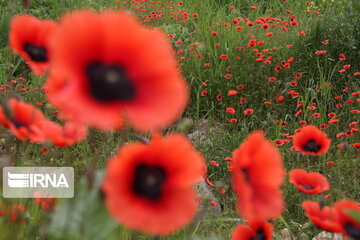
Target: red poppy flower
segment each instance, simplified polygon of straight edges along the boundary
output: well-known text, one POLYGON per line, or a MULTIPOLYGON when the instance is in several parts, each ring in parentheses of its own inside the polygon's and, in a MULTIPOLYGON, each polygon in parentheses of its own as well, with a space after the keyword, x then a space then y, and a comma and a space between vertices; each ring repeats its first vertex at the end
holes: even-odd
POLYGON ((10 46, 15 52, 23 57, 28 63, 35 75, 41 75, 45 73, 48 68, 51 55, 51 50, 49 46, 51 38, 52 38, 57 28, 57 24, 53 21, 49 20, 40 20, 33 16, 29 15, 19 15, 14 17, 11 21, 9 39, 10 46))
POLYGON ((245 87, 243 84, 239 84, 237 87, 237 89, 241 90, 242 89, 245 87))
POLYGON ((172 135, 165 138, 157 136, 147 145, 140 143, 132 143, 121 147, 116 155, 109 160, 106 171, 106 176, 102 186, 106 199, 106 205, 111 215, 126 227, 138 230, 150 235, 165 235, 173 233, 179 228, 189 223, 196 212, 197 206, 196 195, 192 185, 202 177, 206 168, 203 158, 198 152, 196 152, 190 142, 183 135, 172 135))
POLYGON ((23 141, 29 140, 35 143, 42 144, 49 140, 54 146, 68 146, 85 139, 88 130, 83 126, 67 122, 64 127, 61 126, 51 121, 44 116, 40 110, 29 104, 15 99, 9 99, 6 105, 8 109, 10 116, 5 116, 4 111, 0 106, 0 124, 5 127, 9 128, 12 134, 23 141))
POLYGON ((48 121, 44 116, 41 111, 37 109, 31 105, 15 99, 9 99, 5 107, 9 109, 2 109, 3 114, 2 121, 0 116, 0 122, 2 122, 2 126, 9 128, 12 134, 22 141, 30 140, 31 142, 38 143, 44 143, 46 140, 46 134, 43 127, 46 121, 48 121), (4 113, 8 111, 8 116, 4 113))
POLYGON ((300 116, 303 112, 304 111, 300 110, 298 111, 294 114, 296 117, 300 116))
POLYGON ((328 127, 328 124, 322 124, 318 127, 321 129, 324 129, 328 127))
POLYGON ((49 148, 45 146, 44 148, 43 146, 40 150, 43 155, 50 153, 49 152, 49 148))
POLYGON ((239 121, 235 118, 233 118, 229 120, 231 124, 232 123, 234 124, 238 122, 239 121))
POLYGON ((232 76, 232 74, 227 74, 225 75, 224 76, 225 79, 230 79, 232 76))
POLYGON ((333 166, 334 165, 334 161, 327 161, 326 164, 328 166, 333 166))
POLYGON ((315 155, 319 155, 327 152, 330 146, 331 142, 331 140, 327 139, 327 134, 321 131, 316 127, 312 125, 308 125, 308 126, 303 127, 300 132, 294 135, 294 139, 293 143, 297 151, 301 151, 305 154, 315 155))
POLYGON ((273 219, 279 216, 283 210, 283 199, 282 194, 279 188, 283 181, 284 172, 283 168, 281 155, 279 151, 270 141, 265 138, 263 132, 257 131, 250 134, 241 146, 233 152, 234 165, 232 177, 234 189, 239 199, 238 207, 243 218, 250 219, 256 218, 267 219, 273 219))
POLYGON ((218 33, 216 31, 212 31, 214 32, 211 32, 211 35, 215 37, 216 36, 218 36, 218 33))
POLYGON ((202 90, 200 95, 203 96, 207 96, 208 92, 207 90, 203 90, 203 92, 202 90))
POLYGON ((226 111, 230 114, 234 114, 236 112, 234 108, 226 108, 226 111))
POLYGON ((269 28, 269 24, 266 23, 262 25, 262 28, 266 30, 269 28))
POLYGON ((282 67, 278 65, 279 66, 276 66, 274 70, 277 72, 279 72, 282 68, 282 67))
POLYGON ((48 122, 44 124, 44 129, 46 129, 47 135, 47 139, 52 145, 60 147, 66 147, 82 141, 87 135, 87 129, 85 126, 73 123, 74 122, 66 122, 63 127, 59 125, 51 122, 48 122))
POLYGON ((228 56, 223 54, 222 53, 219 57, 221 58, 219 59, 228 59, 228 56))
POLYGON ((237 91, 235 90, 229 90, 228 92, 228 96, 235 96, 237 93, 237 91))
POLYGON ((259 41, 258 40, 257 45, 260 46, 264 45, 264 41, 259 41))
POLYGON ((262 240, 272 240, 273 238, 272 239, 273 226, 265 221, 261 220, 255 220, 249 222, 249 225, 240 225, 233 231, 231 240, 253 240, 257 239, 262 240))
POLYGON ((335 215, 336 213, 334 208, 326 206, 321 208, 318 202, 308 200, 303 202, 302 205, 306 213, 306 217, 311 220, 312 223, 323 230, 331 232, 336 233, 340 232, 340 226, 336 220, 336 216, 335 215))
POLYGON ((210 161, 210 164, 216 167, 220 166, 219 165, 216 161, 210 161))
POLYGON ((325 177, 321 174, 317 172, 306 172, 306 170, 302 169, 294 169, 289 172, 290 179, 290 183, 294 184, 301 192, 308 194, 318 194, 330 189, 330 185, 325 177))
POLYGON ((284 100, 284 97, 283 96, 279 96, 276 100, 276 101, 280 102, 284 100))
POLYGON ((248 116, 249 115, 253 114, 254 110, 252 109, 246 109, 244 112, 244 114, 248 116))
POLYGON ((206 183, 210 186, 216 186, 207 178, 205 178, 206 183))
POLYGON ((339 54, 339 60, 346 60, 346 58, 345 54, 339 54))
POLYGON ((60 23, 57 33, 53 39, 53 66, 50 77, 47 82, 47 93, 49 101, 61 111, 63 118, 93 125, 99 128, 107 130, 122 127, 124 118, 136 129, 142 131, 148 131, 165 127, 178 118, 186 106, 188 95, 187 84, 180 74, 171 45, 165 34, 158 30, 140 25, 133 16, 126 13, 108 11, 101 13, 97 13, 87 10, 73 12, 63 17, 60 23))
POLYGON ((268 80, 270 82, 274 82, 278 79, 275 77, 269 77, 268 80))
POLYGON ((291 21, 290 24, 291 25, 295 27, 299 25, 297 21, 291 21))
POLYGON ((349 200, 344 199, 334 204, 335 212, 336 210, 338 224, 341 226, 341 233, 346 237, 351 237, 351 238, 356 240, 360 239, 360 222, 355 219, 349 215, 349 211, 352 211, 358 213, 356 214, 360 214, 360 204, 357 202, 349 200))
POLYGON ((296 87, 297 86, 297 82, 295 81, 291 81, 290 84, 291 87, 296 87))

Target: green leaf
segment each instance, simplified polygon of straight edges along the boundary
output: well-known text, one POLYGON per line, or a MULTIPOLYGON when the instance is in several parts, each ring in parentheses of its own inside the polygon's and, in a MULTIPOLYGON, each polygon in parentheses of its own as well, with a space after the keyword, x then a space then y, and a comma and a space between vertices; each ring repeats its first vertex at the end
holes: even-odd
POLYGON ((75 196, 73 199, 64 199, 54 213, 52 219, 48 234, 55 239, 76 239, 99 240, 108 240, 115 229, 118 225, 108 214, 106 208, 101 199, 100 192, 100 188, 103 176, 103 173, 97 172, 93 186, 90 190, 89 187, 89 182, 85 177, 81 179, 79 184, 76 189, 75 196))

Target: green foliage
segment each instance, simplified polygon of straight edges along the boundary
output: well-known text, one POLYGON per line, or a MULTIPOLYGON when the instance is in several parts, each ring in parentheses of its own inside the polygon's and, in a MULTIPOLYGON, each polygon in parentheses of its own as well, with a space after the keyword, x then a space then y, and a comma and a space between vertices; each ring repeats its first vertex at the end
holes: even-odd
POLYGON ((94 173, 94 179, 85 178, 86 176, 81 179, 76 189, 76 196, 72 199, 63 199, 51 218, 51 223, 48 234, 53 239, 77 239, 100 240, 113 239, 115 238, 110 238, 111 234, 117 226, 117 224, 108 214, 102 200, 100 188, 103 177, 103 173, 94 173))
MULTIPOLYGON (((191 102, 185 114, 195 122, 192 134, 196 148, 204 154, 208 162, 214 160, 221 165, 217 167, 208 164, 208 179, 227 190, 225 194, 215 193, 223 209, 223 217, 205 221, 202 226, 190 226, 165 239, 207 239, 213 240, 227 239, 238 223, 238 213, 235 209, 236 199, 231 190, 231 177, 225 157, 230 157, 249 132, 255 129, 265 129, 269 139, 274 140, 282 133, 292 133, 301 126, 296 123, 302 119, 316 125, 328 121, 326 114, 335 109, 338 117, 347 121, 324 130, 331 136, 333 147, 326 156, 308 158, 289 150, 289 146, 279 146, 283 156, 285 169, 304 168, 313 171, 320 171, 328 178, 332 186, 326 204, 330 205, 341 197, 360 201, 359 167, 358 151, 348 147, 350 142, 360 141, 357 134, 344 140, 334 137, 337 133, 347 131, 347 122, 358 121, 358 116, 349 113, 355 104, 336 109, 333 96, 340 95, 346 100, 352 96, 341 91, 345 86, 357 92, 360 87, 359 79, 349 74, 341 75, 337 72, 345 63, 338 60, 338 53, 346 53, 346 63, 359 70, 360 46, 360 0, 345 1, 315 0, 311 6, 306 6, 303 1, 290 0, 285 3, 279 0, 246 1, 234 0, 193 0, 184 2, 182 7, 200 16, 181 24, 173 18, 157 19, 150 23, 176 36, 171 40, 175 50, 183 50, 186 60, 180 62, 181 70, 191 86, 191 102), (274 63, 295 56, 294 67, 277 75, 278 81, 270 84, 266 79, 274 75, 273 67, 255 62, 252 51, 242 52, 235 50, 234 46, 247 46, 249 34, 264 37, 261 29, 251 28, 241 33, 225 27, 223 23, 230 23, 236 17, 255 19, 261 17, 272 16, 287 20, 290 16, 284 9, 291 9, 301 24, 298 28, 290 28, 290 34, 274 28, 274 36, 265 43, 266 48, 278 47, 272 54, 274 63), (294 100, 287 97, 282 104, 263 105, 264 101, 271 100, 274 104, 275 98, 293 89, 287 83, 292 80, 296 72, 302 72, 303 76, 297 88, 300 97, 294 100), (314 102, 318 105, 317 112, 321 113, 321 119, 306 118, 312 112, 305 108, 314 102), (235 97, 227 97, 227 90, 236 90, 238 84, 244 84, 246 88, 235 97), (303 101, 303 115, 298 118, 294 117, 296 100, 303 101), (229 116, 224 109, 231 106, 238 108, 236 114, 229 116), (242 112, 247 108, 256 108, 255 114, 245 117, 242 112), (201 97, 200 92, 204 89, 202 82, 207 83, 208 97, 201 97), (231 66, 232 80, 225 79, 226 67, 231 66), (279 120, 288 122, 286 129, 272 123, 279 120), (245 105, 240 105, 238 97, 252 99, 245 105), (316 50, 325 50, 329 53, 324 56, 314 55, 316 50), (189 43, 201 43, 191 51, 187 48, 189 43), (209 27, 220 35, 215 38, 209 34, 209 27), (237 124, 229 123, 230 116, 239 119, 237 124), (325 161, 335 161, 335 167, 327 167, 325 161), (218 59, 221 53, 230 56, 227 60, 218 59), (215 96, 220 93, 224 96, 223 101, 217 101, 215 96), (346 144, 343 150, 335 149, 337 144, 346 144), (302 29, 307 34, 303 38, 297 36, 302 29), (259 6, 255 11, 249 10, 251 5, 259 6), (286 44, 294 44, 292 49, 285 48, 286 44), (241 61, 234 61, 235 56, 241 56, 241 61), (210 63, 211 68, 204 68, 204 63, 210 63), (318 15, 304 12, 320 11, 318 15), (231 5, 237 8, 233 11, 228 10, 231 5), (327 39, 329 43, 325 45, 320 42, 327 39), (195 56, 199 54, 203 57, 199 60, 195 56), (179 39, 185 44, 176 44, 179 39)), ((32 218, 27 226, 8 224, 0 217, 0 238, 9 239, 79 239, 152 239, 139 233, 126 230, 108 216, 99 190, 101 173, 91 183, 84 173, 90 168, 104 169, 108 158, 116 151, 118 145, 125 143, 129 130, 105 134, 92 130, 87 140, 72 147, 61 149, 51 147, 48 155, 41 154, 39 146, 18 141, 2 128, 0 132, 0 154, 5 153, 11 156, 11 165, 38 166, 75 166, 79 182, 74 199, 63 199, 54 214, 45 213, 29 200, 2 201, 8 203, 23 203, 32 218)), ((8 84, 10 80, 25 77, 30 88, 41 87, 45 79, 33 76, 23 61, 12 53, 8 47, 9 22, 13 14, 27 13, 42 18, 58 19, 63 12, 84 7, 101 9, 115 6, 115 1, 99 0, 70 0, 66 1, 44 0, 33 0, 31 9, 23 9, 19 1, 0 1, 0 59, 0 84, 8 84)), ((318 200, 317 196, 303 196, 287 180, 282 187, 287 203, 284 217, 273 222, 277 233, 287 226, 294 238, 305 239, 314 236, 318 231, 308 223, 300 203, 305 200, 318 200)), ((44 96, 35 92, 19 92, 18 86, 1 97, 20 96, 30 103, 45 102, 44 96)), ((56 120, 51 106, 46 105, 39 108, 51 119, 56 120)), ((358 221, 358 214, 348 213, 358 221)), ((245 30, 247 24, 241 23, 245 30)), ((187 130, 190 125, 183 128, 187 130)))

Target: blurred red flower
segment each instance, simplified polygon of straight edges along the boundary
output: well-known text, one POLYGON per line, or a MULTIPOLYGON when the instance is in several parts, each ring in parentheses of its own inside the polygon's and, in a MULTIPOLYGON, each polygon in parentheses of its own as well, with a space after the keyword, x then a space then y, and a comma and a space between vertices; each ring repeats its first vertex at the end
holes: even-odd
POLYGON ((331 142, 332 141, 327 138, 327 134, 323 132, 316 127, 312 125, 308 125, 308 126, 303 127, 300 131, 294 135, 294 138, 293 143, 297 151, 301 151, 305 154, 315 155, 319 155, 323 154, 327 152, 330 146, 331 142))
POLYGON ((141 25, 133 16, 123 12, 106 11, 101 13, 96 13, 89 10, 82 10, 73 12, 63 17, 52 43, 53 63, 50 76, 46 84, 49 102, 58 108, 63 118, 86 124, 105 130, 122 128, 124 119, 137 130, 145 132, 165 127, 174 121, 180 116, 186 105, 188 97, 188 89, 185 81, 180 74, 170 42, 164 33, 158 30, 141 25))
POLYGON ((226 108, 226 111, 230 114, 234 114, 236 112, 234 108, 226 108))
POLYGON ((360 222, 354 218, 349 215, 349 212, 352 211, 358 214, 359 216, 360 212, 360 203, 353 201, 344 199, 335 203, 334 206, 336 213, 337 217, 337 221, 341 228, 341 232, 345 237, 349 237, 353 239, 360 239, 360 222))
POLYGON ((249 115, 253 114, 254 110, 252 109, 246 109, 244 112, 244 114, 248 116, 249 115))
POLYGON ((282 213, 283 209, 283 199, 282 194, 279 188, 283 181, 284 172, 281 155, 279 151, 270 141, 265 138, 263 132, 257 131, 250 134, 242 144, 233 153, 234 166, 232 176, 234 190, 239 199, 238 207, 242 217, 249 220, 254 218, 269 219, 274 219, 282 213))
POLYGON ((51 52, 50 43, 52 37, 57 29, 57 23, 53 21, 49 20, 40 20, 33 16, 29 15, 17 15, 11 20, 10 27, 9 41, 10 45, 14 52, 22 56, 27 62, 35 75, 43 75, 47 70, 52 56, 51 52))
POLYGON ((290 179, 290 183, 294 184, 301 192, 308 194, 318 194, 330 189, 330 185, 325 177, 321 174, 317 172, 309 172, 309 174, 306 170, 302 169, 294 169, 289 172, 290 179))
POLYGON ((326 231, 336 233, 340 232, 340 226, 336 220, 336 213, 334 208, 326 206, 322 207, 320 207, 319 203, 314 201, 308 201, 310 200, 302 202, 302 206, 306 213, 306 217, 310 219, 313 224, 322 229, 326 231))
POLYGON ((196 212, 197 206, 196 194, 193 188, 193 184, 201 179, 206 171, 206 166, 202 155, 194 150, 193 146, 185 136, 179 134, 175 134, 164 138, 157 136, 153 137, 149 144, 137 143, 132 143, 121 147, 116 155, 109 160, 106 170, 106 176, 102 186, 105 196, 105 203, 111 215, 126 227, 138 230, 144 233, 154 235, 167 235, 173 233, 178 229, 191 221, 196 212))
POLYGON ((263 220, 252 220, 254 221, 249 221, 248 225, 240 225, 233 231, 232 235, 231 240, 258 240, 256 239, 263 240, 272 240, 273 238, 272 239, 273 226, 265 221, 263 220))

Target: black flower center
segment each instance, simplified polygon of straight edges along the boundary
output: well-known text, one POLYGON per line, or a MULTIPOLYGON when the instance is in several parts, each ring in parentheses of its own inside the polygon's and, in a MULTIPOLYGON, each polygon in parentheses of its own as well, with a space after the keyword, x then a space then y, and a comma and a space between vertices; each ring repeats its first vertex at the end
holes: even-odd
POLYGON ((302 145, 302 147, 305 151, 312 152, 316 153, 317 152, 321 149, 321 145, 318 145, 316 141, 312 139, 310 139, 306 144, 302 145))
POLYGON ((12 122, 17 129, 24 127, 27 127, 27 125, 19 121, 15 120, 12 121, 12 122))
POLYGON ((263 229, 261 228, 257 230, 256 235, 257 236, 255 236, 248 240, 266 240, 266 237, 263 229))
POLYGON ((134 193, 138 195, 146 198, 150 200, 156 200, 161 197, 163 185, 165 180, 166 176, 165 170, 161 167, 155 166, 150 166, 141 164, 136 167, 135 171, 135 175, 133 183, 133 189, 134 193))
POLYGON ((349 222, 344 225, 344 229, 349 236, 356 240, 360 240, 360 228, 349 222))
POLYGON ((100 63, 96 62, 89 65, 86 69, 86 73, 89 79, 89 90, 91 95, 97 100, 101 102, 122 101, 129 101, 133 99, 135 95, 135 89, 133 84, 128 77, 124 69, 120 66, 116 64, 110 65, 104 65, 100 63))
POLYGON ((302 184, 303 187, 307 190, 312 190, 315 188, 313 186, 309 186, 309 185, 302 184))
POLYGON ((26 52, 34 62, 44 62, 48 61, 47 52, 47 51, 44 47, 38 46, 31 44, 27 43, 24 45, 24 49, 26 52))

